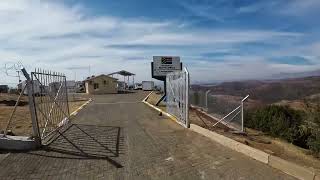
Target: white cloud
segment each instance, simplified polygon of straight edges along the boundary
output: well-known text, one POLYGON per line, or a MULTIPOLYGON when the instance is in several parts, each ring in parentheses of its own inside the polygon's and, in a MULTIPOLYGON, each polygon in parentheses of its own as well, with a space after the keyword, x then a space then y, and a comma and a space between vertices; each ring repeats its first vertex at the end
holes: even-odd
POLYGON ((318 0, 289 0, 291 1, 283 0, 270 0, 268 1, 259 1, 253 2, 253 3, 246 6, 239 7, 237 10, 238 13, 254 13, 263 11, 264 13, 268 13, 280 15, 291 16, 302 16, 315 12, 319 12, 320 5, 320 1, 318 0))
POLYGON ((308 13, 315 12, 319 12, 320 5, 320 1, 318 0, 292 0, 288 2, 280 9, 279 8, 280 13, 286 14, 289 15, 300 16, 308 13))
MULTIPOLYGON (((235 44, 251 42, 264 42, 275 43, 279 41, 300 38, 304 34, 296 33, 260 30, 225 29, 213 30, 201 30, 184 28, 174 21, 154 21, 139 19, 127 19, 108 16, 90 16, 85 8, 77 5, 70 7, 59 1, 21 0, 1 0, 0 5, 0 55, 1 53, 0 64, 10 61, 20 61, 29 68, 40 67, 65 72, 72 78, 74 73, 66 69, 70 67, 86 67, 91 66, 92 72, 96 73, 116 71, 122 69, 126 69, 137 74, 137 80, 150 79, 150 62, 153 55, 180 55, 184 57, 186 62, 196 64, 201 59, 198 54, 224 49, 231 50, 235 44), (153 45, 160 46, 175 45, 177 48, 166 47, 138 49, 134 48, 123 48, 112 45, 147 45, 153 45), (178 47, 186 45, 191 46, 185 49, 178 47)), ((234 68, 233 64, 211 62, 209 66, 204 68, 208 72, 214 72, 213 77, 226 78, 233 78, 236 72, 242 71, 234 68), (225 73, 222 69, 229 69, 231 73, 225 73)), ((76 71, 81 78, 88 75, 87 69, 76 71)), ((16 80, 5 76, 0 76, 0 83, 16 80)), ((236 56, 231 59, 237 59, 237 63, 244 62, 247 57, 236 56)), ((198 67, 191 70, 197 74, 197 69, 202 68, 200 62, 198 67)), ((247 65, 248 68, 254 70, 251 66, 247 65)))
POLYGON ((216 63, 208 61, 204 62, 201 64, 192 64, 192 68, 190 68, 190 72, 193 82, 206 82, 208 83, 216 81, 217 82, 226 81, 249 80, 265 79, 272 78, 276 78, 278 74, 280 79, 280 73, 294 73, 310 71, 318 70, 320 66, 308 65, 298 65, 300 66, 285 64, 271 63, 266 60, 260 57, 248 56, 248 57, 245 56, 241 57, 229 57, 226 62, 220 62, 216 63))

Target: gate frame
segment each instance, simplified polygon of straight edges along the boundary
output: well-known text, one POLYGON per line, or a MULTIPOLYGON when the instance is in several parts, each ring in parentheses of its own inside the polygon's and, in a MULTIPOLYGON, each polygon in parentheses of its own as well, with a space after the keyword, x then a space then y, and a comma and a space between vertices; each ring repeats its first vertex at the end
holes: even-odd
POLYGON ((21 70, 26 79, 26 84, 28 93, 29 107, 31 115, 31 118, 33 130, 33 134, 35 141, 37 147, 41 146, 42 142, 39 129, 38 119, 37 117, 35 104, 33 94, 33 83, 30 77, 30 76, 25 69, 26 68, 22 68, 21 70))
MULTIPOLYGON (((69 104, 68 99, 67 89, 65 89, 65 93, 67 106, 67 112, 64 112, 64 111, 57 102, 56 100, 59 96, 59 93, 61 89, 65 86, 64 88, 67 88, 66 83, 66 76, 62 74, 49 71, 48 72, 42 71, 42 73, 40 69, 37 70, 39 71, 35 70, 34 72, 31 72, 32 81, 34 80, 38 81, 40 86, 46 86, 46 84, 43 85, 43 84, 40 80, 36 75, 43 75, 57 77, 61 77, 63 78, 63 82, 60 82, 59 86, 60 85, 59 89, 55 95, 56 96, 52 96, 50 93, 45 90, 43 91, 47 93, 50 102, 51 101, 52 103, 52 107, 51 107, 49 116, 48 116, 41 111, 39 107, 35 104, 35 112, 38 117, 37 110, 39 110, 43 117, 43 119, 46 119, 45 127, 43 127, 43 130, 41 134, 40 133, 40 138, 43 140, 50 136, 51 135, 61 127, 63 126, 63 123, 64 119, 70 120, 69 104), (57 124, 54 124, 58 126, 58 127, 51 131, 46 134, 44 133, 46 132, 47 124, 49 121, 52 113, 53 107, 55 104, 65 117, 57 124), (61 126, 58 124, 62 124, 61 126), (35 79, 32 78, 35 77, 35 79)), ((38 122, 39 122, 39 118, 37 117, 38 122)), ((39 133, 40 131, 40 126, 39 128, 39 133)), ((47 85, 50 86, 50 83, 47 85)), ((34 95, 33 93, 33 97, 34 99, 34 95)))
MULTIPOLYGON (((178 118, 178 123, 182 125, 182 126, 186 128, 190 128, 189 115, 189 98, 190 80, 190 76, 189 72, 185 66, 181 71, 176 72, 168 73, 166 77, 166 83, 170 83, 169 78, 169 76, 175 75, 179 74, 184 73, 185 79, 184 77, 184 82, 185 86, 183 90, 184 92, 185 97, 184 101, 185 107, 184 105, 185 121, 183 124, 184 119, 183 122, 180 118, 173 114, 170 115, 174 116, 177 120, 178 118)), ((168 93, 169 89, 168 91, 167 89, 172 87, 170 86, 172 85, 168 84, 166 86, 167 96, 168 96, 172 93, 168 93)), ((171 98, 167 98, 167 103, 169 102, 168 99, 170 99, 171 98)), ((180 108, 178 107, 177 107, 178 109, 180 108)), ((170 113, 169 111, 168 113, 170 113)), ((172 92, 172 89, 171 90, 172 92)))
POLYGON ((31 79, 28 73, 29 78, 31 90, 28 89, 28 95, 30 100, 31 97, 30 103, 31 101, 33 105, 29 108, 33 108, 32 112, 35 114, 33 118, 36 124, 32 126, 36 129, 36 135, 39 140, 40 145, 45 145, 46 139, 49 138, 48 143, 50 140, 50 136, 59 129, 69 122, 70 118, 70 110, 68 96, 66 80, 66 76, 64 74, 37 69, 33 72, 31 72, 31 79), (35 91, 33 85, 34 81, 38 81, 40 88, 40 96, 43 96, 43 91, 49 99, 47 100, 50 104, 47 110, 50 110, 49 115, 44 112, 37 104, 35 100, 35 91), (46 129, 48 128, 47 124, 53 120, 50 118, 54 110, 54 106, 56 105, 60 115, 65 116, 61 119, 58 119, 59 122, 53 124, 53 129, 46 133, 46 129), (54 96, 51 95, 49 90, 46 90, 45 87, 50 86, 49 83, 55 83, 55 81, 50 81, 48 80, 53 77, 59 77, 63 79, 59 83, 59 89, 54 96), (66 93, 62 96, 65 96, 66 104, 66 111, 58 104, 57 99, 62 88, 65 88, 63 93, 66 93), (39 124, 40 118, 37 116, 40 116, 37 111, 42 115, 41 119, 45 120, 45 126, 41 128, 39 124), (40 78, 41 75, 49 76, 50 77, 40 78), (45 80, 45 85, 44 83, 40 80, 45 80))

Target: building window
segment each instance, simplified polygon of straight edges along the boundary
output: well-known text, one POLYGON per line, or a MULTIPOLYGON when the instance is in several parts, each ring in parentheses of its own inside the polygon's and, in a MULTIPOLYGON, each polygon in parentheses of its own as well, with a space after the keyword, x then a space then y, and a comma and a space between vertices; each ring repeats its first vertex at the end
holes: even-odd
POLYGON ((94 83, 94 89, 99 89, 99 84, 98 83, 94 83))
POLYGON ((107 85, 107 81, 105 80, 103 81, 104 85, 107 85))

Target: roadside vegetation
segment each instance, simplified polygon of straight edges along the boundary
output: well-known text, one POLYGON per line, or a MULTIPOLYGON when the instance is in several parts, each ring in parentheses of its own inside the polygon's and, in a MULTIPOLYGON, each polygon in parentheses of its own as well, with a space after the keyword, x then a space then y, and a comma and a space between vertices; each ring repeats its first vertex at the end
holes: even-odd
POLYGON ((320 104, 314 104, 306 103, 306 107, 304 111, 300 110, 295 110, 287 106, 270 105, 257 109, 247 110, 246 115, 245 126, 254 129, 261 131, 273 137, 277 137, 285 140, 293 144, 303 148, 311 150, 311 151, 316 157, 320 158, 320 104))

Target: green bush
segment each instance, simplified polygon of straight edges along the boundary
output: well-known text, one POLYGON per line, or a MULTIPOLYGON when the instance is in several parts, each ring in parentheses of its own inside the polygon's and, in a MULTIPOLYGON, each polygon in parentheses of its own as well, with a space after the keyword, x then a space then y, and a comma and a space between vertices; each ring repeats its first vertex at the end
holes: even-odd
POLYGON ((308 144, 309 149, 313 151, 319 158, 320 156, 320 131, 313 133, 308 139, 307 146, 308 144))
POLYGON ((245 121, 245 126, 251 128, 264 132, 274 137, 278 137, 286 140, 291 143, 304 148, 310 149, 316 155, 320 158, 320 106, 315 107, 313 106, 307 106, 306 112, 298 111, 285 106, 279 106, 271 105, 260 109, 248 111, 246 112, 245 121))
POLYGON ((286 140, 291 143, 292 143, 301 147, 307 148, 307 140, 310 135, 310 130, 306 126, 302 126, 304 113, 303 112, 294 110, 286 106, 281 106, 271 105, 260 109, 247 113, 245 123, 246 127, 248 127, 262 131, 274 137, 278 137, 286 140))
POLYGON ((309 148, 310 149, 318 156, 320 157, 320 106, 318 105, 314 108, 310 108, 310 106, 308 106, 308 115, 306 121, 311 130, 311 135, 309 136, 307 144, 309 148))

